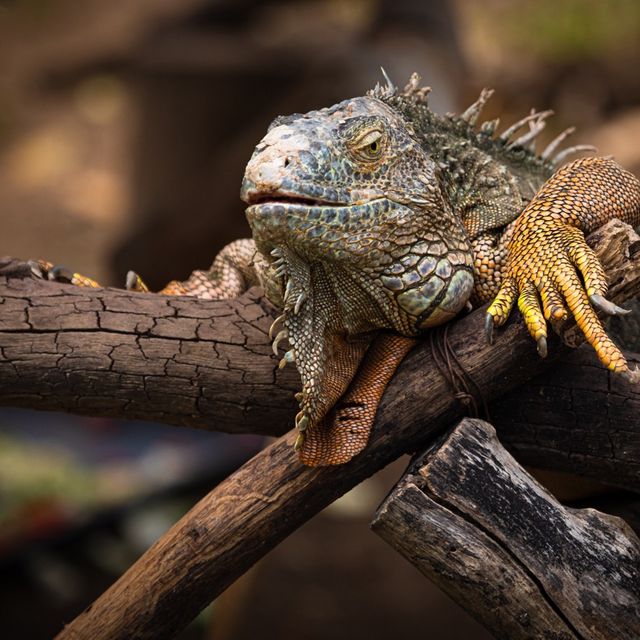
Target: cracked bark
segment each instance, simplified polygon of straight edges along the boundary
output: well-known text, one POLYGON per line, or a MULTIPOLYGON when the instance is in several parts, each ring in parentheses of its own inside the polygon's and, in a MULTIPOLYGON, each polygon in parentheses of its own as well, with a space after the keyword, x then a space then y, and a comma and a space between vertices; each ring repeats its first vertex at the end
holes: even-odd
POLYGON ((225 431, 280 434, 288 430, 295 407, 293 396, 300 383, 294 368, 279 372, 267 335, 275 309, 254 290, 235 300, 213 301, 135 293, 112 289, 88 289, 34 279, 24 263, 7 260, 0 264, 0 404, 91 415, 113 416, 225 431))
MULTIPOLYGON (((640 387, 604 370, 587 344, 572 351, 553 367, 520 387, 504 395, 490 405, 490 420, 498 432, 502 443, 521 463, 532 466, 577 474, 621 488, 640 492, 640 387)), ((640 355, 627 353, 627 358, 640 367, 640 355)))
MULTIPOLYGON (((368 448, 348 464, 333 468, 311 469, 300 465, 292 448, 293 434, 283 437, 260 453, 206 496, 162 537, 107 591, 59 634, 59 638, 125 639, 134 638, 168 638, 186 625, 202 608, 286 536, 355 485, 402 454, 418 450, 464 414, 463 407, 454 396, 448 382, 439 371, 427 343, 414 350, 403 362, 382 400, 368 448)), ((465 371, 477 382, 479 392, 490 401, 545 370, 563 351, 551 343, 551 357, 544 361, 536 357, 535 348, 522 323, 516 317, 506 325, 494 346, 487 345, 482 334, 483 316, 481 309, 450 325, 448 341, 465 371)), ((637 237, 626 225, 610 224, 594 239, 595 250, 610 249, 604 263, 612 277, 611 298, 619 304, 640 291, 640 260, 637 237)))
POLYGON ((551 640, 632 640, 640 636, 640 540, 623 520, 591 509, 571 509, 562 506, 505 451, 490 423, 466 418, 447 437, 422 454, 380 507, 371 525, 376 532, 500 639, 527 640, 532 637, 551 640))

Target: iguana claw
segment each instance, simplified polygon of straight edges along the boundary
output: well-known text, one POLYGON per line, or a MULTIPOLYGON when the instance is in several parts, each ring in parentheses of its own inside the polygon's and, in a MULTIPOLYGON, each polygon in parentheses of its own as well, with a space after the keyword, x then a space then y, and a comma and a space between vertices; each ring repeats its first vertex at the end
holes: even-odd
POLYGON ((302 448, 306 440, 306 434, 303 432, 300 433, 299 432, 294 443, 294 449, 299 452, 302 448))
POLYGON ((632 369, 630 367, 627 371, 623 371, 621 375, 624 379, 633 384, 640 384, 640 370, 637 366, 632 369))
POLYGON ((492 314, 487 312, 485 316, 484 331, 486 339, 488 344, 492 345, 494 341, 494 318, 492 314))
POLYGON ((623 308, 608 300, 604 296, 597 294, 591 294, 589 299, 593 306, 609 315, 628 315, 631 311, 631 310, 623 308))
POLYGON ((149 291, 148 287, 139 275, 134 271, 131 270, 127 272, 125 283, 125 289, 130 291, 147 292, 149 291))
POLYGON ((543 336, 537 339, 537 351, 540 357, 545 358, 546 358, 548 353, 547 350, 547 342, 546 337, 543 336))
POLYGON ((64 282, 68 283, 72 283, 75 275, 73 271, 66 267, 61 265, 55 265, 50 268, 48 272, 47 276, 50 281, 64 282))

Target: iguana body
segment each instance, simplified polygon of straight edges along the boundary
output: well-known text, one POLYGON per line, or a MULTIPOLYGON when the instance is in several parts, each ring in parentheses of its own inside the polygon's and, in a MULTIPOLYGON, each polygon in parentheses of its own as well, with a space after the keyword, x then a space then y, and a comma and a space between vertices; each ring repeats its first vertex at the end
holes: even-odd
MULTIPOLYGON (((296 419, 301 459, 309 465, 345 463, 365 446, 383 388, 416 336, 456 316, 470 302, 474 307, 496 298, 488 310, 488 329, 505 321, 516 298, 541 355, 546 355, 546 319, 554 322, 566 318, 568 306, 605 365, 618 372, 629 372, 625 359, 605 333, 588 301, 610 313, 624 312, 604 299, 607 281, 600 265, 584 240, 584 235, 615 216, 636 226, 640 221, 640 186, 637 179, 607 158, 581 159, 554 172, 567 153, 552 157, 564 134, 538 156, 532 146, 549 112, 533 113, 496 138, 497 120, 475 127, 478 114, 491 92, 483 91, 478 101, 460 116, 438 116, 427 107, 427 92, 414 76, 403 92, 390 85, 323 110, 276 119, 247 164, 241 193, 254 239, 234 242, 219 254, 208 272, 196 271, 186 283, 172 282, 162 293, 198 295, 207 298, 234 297, 253 284, 260 284, 269 298, 283 310, 273 349, 286 337, 290 346, 282 362, 295 362, 302 379, 301 410, 296 419)), ((143 288, 141 281, 132 279, 131 288, 143 288)))

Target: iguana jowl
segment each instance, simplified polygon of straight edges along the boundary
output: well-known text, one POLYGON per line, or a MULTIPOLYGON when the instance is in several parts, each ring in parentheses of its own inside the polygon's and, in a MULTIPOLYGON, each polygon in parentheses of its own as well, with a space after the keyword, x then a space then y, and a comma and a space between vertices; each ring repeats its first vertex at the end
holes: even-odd
MULTIPOLYGON (((583 236, 614 217, 635 225, 640 223, 640 182, 610 159, 587 157, 555 170, 575 147, 554 155, 563 133, 538 156, 532 147, 550 112, 532 113, 496 137, 497 120, 476 127, 477 117, 492 92, 486 91, 460 116, 440 116, 429 110, 426 90, 415 74, 402 92, 391 84, 326 109, 276 119, 247 164, 241 192, 254 240, 240 240, 224 248, 208 272, 195 271, 187 282, 171 282, 162 293, 196 295, 207 298, 232 298, 256 283, 284 313, 276 322, 274 352, 285 337, 290 346, 281 363, 295 362, 302 379, 297 444, 302 461, 313 466, 346 462, 365 447, 379 400, 397 365, 420 333, 452 319, 469 301, 474 307, 494 299, 487 312, 487 330, 505 322, 516 300, 541 355, 546 355, 547 319, 553 324, 566 318, 570 310, 603 363, 613 371, 631 375, 623 355, 607 336, 591 305, 610 313, 625 313, 604 298, 608 282, 601 266, 583 236)), ((131 277, 129 288, 145 288, 137 277, 131 277)))

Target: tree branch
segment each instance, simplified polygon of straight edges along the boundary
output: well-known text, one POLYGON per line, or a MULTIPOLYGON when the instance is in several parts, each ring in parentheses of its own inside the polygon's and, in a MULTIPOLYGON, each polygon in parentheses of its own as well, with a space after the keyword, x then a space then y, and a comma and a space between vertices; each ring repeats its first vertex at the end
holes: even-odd
POLYGON ((295 409, 294 393, 299 389, 299 378, 293 366, 279 372, 267 334, 276 310, 255 289, 235 300, 212 301, 129 292, 115 289, 93 289, 43 281, 32 276, 27 264, 6 260, 0 263, 0 404, 97 416, 115 416, 125 419, 138 419, 238 433, 282 434, 289 429, 295 409))
MULTIPOLYGON (((621 488, 640 492, 640 385, 631 383, 604 369, 589 346, 583 345, 562 358, 554 367, 494 401, 490 405, 490 418, 506 448, 523 464, 582 475, 621 488)), ((626 353, 627 359, 640 367, 640 354, 626 353)))
POLYGON ((499 442, 491 425, 479 420, 465 419, 443 440, 419 458, 380 507, 372 523, 373 529, 499 638, 514 640, 541 638, 608 640, 612 638, 631 640, 640 636, 640 540, 623 520, 592 510, 566 509, 515 462, 499 442))
MULTIPOLYGON (((279 435, 287 431, 297 410, 292 394, 299 389, 299 377, 292 366, 279 371, 267 334, 276 311, 255 289, 236 300, 213 301, 135 293, 114 289, 90 289, 43 281, 33 277, 27 264, 14 260, 0 258, 0 405, 63 411, 88 415, 159 421, 170 424, 239 433, 279 435)), ((636 396, 633 386, 626 384, 587 361, 555 377, 555 385, 546 384, 551 402, 560 401, 572 388, 598 391, 602 412, 625 424, 635 424, 636 396)), ((592 234, 590 242, 599 248, 619 295, 625 298, 632 296, 633 274, 620 252, 635 255, 640 243, 628 226, 616 222, 592 234)), ((566 333, 574 344, 580 336, 570 331, 566 333)), ((526 415, 519 415, 518 424, 527 426, 526 415)), ((493 406, 490 414, 503 412, 493 406)), ((541 383, 532 383, 537 392, 541 383)))
MULTIPOLYGON (((292 395, 300 386, 294 367, 279 370, 266 333, 276 311, 254 289, 238 300, 211 301, 132 293, 120 290, 82 288, 34 279, 27 265, 16 261, 0 261, 0 405, 68 411, 74 413, 160 421, 169 424, 233 432, 281 435, 291 427, 297 409, 292 395)), ((640 389, 603 369, 587 345, 562 358, 552 370, 491 403, 488 411, 506 446, 524 463, 579 473, 625 488, 640 488, 640 389)), ((596 240, 611 266, 625 233, 624 224, 609 228, 610 241, 596 240)), ((630 295, 628 279, 617 266, 615 277, 625 296, 630 295)), ((626 239, 630 253, 634 250, 634 239, 626 239)))
MULTIPOLYGON (((402 454, 422 448, 434 435, 463 416, 463 408, 440 372, 429 345, 425 343, 412 352, 402 364, 383 398, 368 447, 348 464, 333 468, 310 469, 300 465, 291 447, 293 435, 285 436, 256 456, 204 498, 138 560, 121 578, 58 636, 62 639, 91 637, 97 639, 168 638, 185 625, 209 602, 286 536, 342 494, 402 454)), ((556 356, 541 361, 523 324, 517 318, 508 323, 493 346, 486 345, 482 330, 484 315, 480 310, 450 325, 448 342, 465 372, 476 381, 478 393, 490 401, 546 369, 556 356)), ((618 303, 624 302, 624 295, 636 295, 640 289, 640 255, 630 257, 629 244, 622 243, 614 252, 619 263, 625 263, 625 276, 619 288, 614 282, 610 296, 618 303)), ((551 344, 551 354, 561 352, 551 344)), ((630 241, 637 242, 637 236, 629 234, 630 241)), ((613 236, 605 234, 605 242, 613 236)), ((609 262, 604 266, 616 269, 609 262)))

